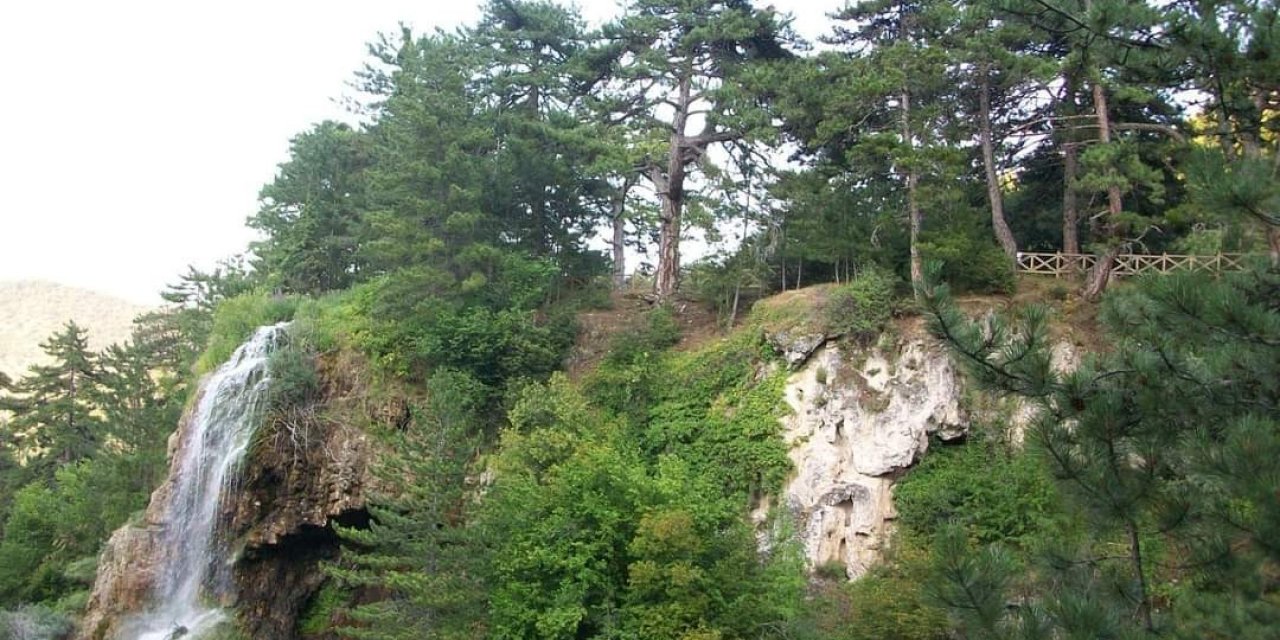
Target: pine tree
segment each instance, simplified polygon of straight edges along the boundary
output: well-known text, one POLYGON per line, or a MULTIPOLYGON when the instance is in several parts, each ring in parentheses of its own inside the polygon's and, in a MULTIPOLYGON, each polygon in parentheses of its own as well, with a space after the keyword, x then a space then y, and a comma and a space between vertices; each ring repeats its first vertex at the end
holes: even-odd
POLYGON ((101 372, 96 355, 89 350, 86 330, 69 321, 63 329, 40 345, 52 364, 33 366, 23 378, 14 384, 7 403, 15 415, 7 426, 19 455, 28 460, 28 473, 40 477, 51 478, 55 467, 85 459, 94 453, 103 442, 102 420, 92 403, 101 372))
POLYGON ((573 10, 539 0, 494 0, 486 4, 481 22, 466 33, 468 45, 476 50, 483 71, 471 91, 486 107, 482 115, 500 141, 494 152, 484 190, 483 206, 495 215, 508 243, 534 256, 554 258, 564 274, 583 275, 583 238, 593 231, 597 220, 607 214, 598 192, 605 187, 593 172, 593 158, 601 152, 592 122, 581 116, 583 96, 576 70, 577 57, 587 48, 589 35, 580 16, 573 10))
MULTIPOLYGON (((1271 542, 1280 509, 1266 492, 1280 475, 1280 459, 1270 455, 1276 446, 1280 388, 1275 367, 1280 360, 1280 273, 1259 269, 1231 275, 1182 274, 1150 279, 1132 291, 1116 292, 1106 299, 1102 316, 1113 350, 1087 358, 1074 372, 1060 373, 1051 366, 1046 310, 1030 307, 1007 322, 995 317, 979 323, 966 320, 947 300, 944 287, 928 299, 935 327, 983 387, 1028 398, 1039 410, 1028 437, 1036 451, 1047 458, 1078 511, 1090 520, 1091 544, 1055 550, 1046 557, 1037 602, 1050 624, 1075 637, 1100 637, 1128 629, 1145 631, 1203 629, 1235 636, 1229 624, 1257 634, 1280 615, 1275 581, 1258 580, 1279 565, 1271 542), (1174 602, 1173 615, 1158 610, 1153 596, 1181 578, 1204 587, 1174 602), (1222 618, 1198 608, 1252 612, 1247 616, 1222 618), (1098 545, 1115 545, 1125 552, 1112 555, 1097 553, 1098 545), (1192 558, 1157 551, 1161 548, 1193 551, 1192 558)), ((955 572, 952 583, 979 580, 981 571, 955 572)))
POLYGON ((709 163, 708 152, 715 145, 752 138, 762 129, 758 110, 729 109, 739 73, 753 61, 784 59, 790 55, 784 45, 789 36, 774 12, 757 10, 744 0, 697 0, 693 2, 674 2, 670 0, 631 0, 620 20, 604 29, 604 44, 587 63, 599 78, 597 94, 614 121, 631 122, 639 135, 636 142, 644 151, 639 173, 651 186, 660 201, 658 263, 654 293, 661 299, 671 298, 680 286, 680 242, 685 223, 685 211, 698 169, 709 163))
POLYGON ((364 200, 363 170, 368 163, 367 141, 360 133, 341 123, 325 121, 293 138, 290 148, 290 159, 281 165, 273 182, 263 187, 260 194, 261 209, 247 221, 249 226, 266 234, 266 239, 252 244, 260 271, 275 279, 275 284, 287 292, 318 293, 345 288, 359 279, 362 266, 358 253, 357 238, 364 200))
POLYGON ((353 608, 350 616, 356 623, 340 630, 344 637, 373 640, 412 639, 465 639, 483 636, 484 604, 483 575, 484 541, 472 524, 466 476, 478 443, 478 402, 483 396, 478 384, 467 375, 441 370, 426 382, 430 405, 413 409, 412 419, 403 432, 395 435, 395 452, 383 459, 378 472, 396 492, 376 496, 369 507, 373 522, 368 530, 342 529, 347 546, 340 564, 328 568, 329 575, 347 587, 370 588, 385 596, 379 601, 353 608))

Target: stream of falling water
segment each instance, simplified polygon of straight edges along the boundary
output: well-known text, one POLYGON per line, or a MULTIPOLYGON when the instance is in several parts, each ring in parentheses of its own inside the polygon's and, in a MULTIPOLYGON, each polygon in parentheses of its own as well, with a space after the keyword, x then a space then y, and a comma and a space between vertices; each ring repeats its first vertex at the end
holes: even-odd
POLYGON ((224 619, 225 613, 214 602, 229 584, 227 547, 216 531, 219 508, 223 493, 234 488, 240 462, 265 409, 268 383, 267 365, 270 354, 286 335, 287 322, 261 328, 208 378, 171 470, 172 493, 161 539, 163 564, 159 567, 153 609, 135 623, 132 635, 138 640, 196 639, 224 619))

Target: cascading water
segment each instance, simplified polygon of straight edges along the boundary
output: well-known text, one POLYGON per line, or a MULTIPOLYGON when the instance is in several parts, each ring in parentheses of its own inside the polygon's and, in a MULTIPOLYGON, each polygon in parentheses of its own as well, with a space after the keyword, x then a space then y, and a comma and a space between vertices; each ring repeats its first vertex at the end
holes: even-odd
POLYGON ((172 465, 172 494, 160 541, 163 559, 158 571, 153 610, 135 622, 131 636, 139 640, 165 640, 178 637, 194 639, 224 619, 223 611, 210 603, 229 586, 227 545, 216 533, 218 514, 223 493, 234 489, 239 464, 265 409, 269 380, 267 369, 269 356, 286 335, 287 322, 261 328, 206 380, 192 421, 172 465))

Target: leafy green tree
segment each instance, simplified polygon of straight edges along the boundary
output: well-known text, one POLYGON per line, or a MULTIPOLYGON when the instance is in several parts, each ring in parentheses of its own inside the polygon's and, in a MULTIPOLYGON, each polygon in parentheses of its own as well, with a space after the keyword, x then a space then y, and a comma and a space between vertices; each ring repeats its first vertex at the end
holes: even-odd
POLYGON ((71 563, 92 559, 102 541, 138 506, 136 499, 124 509, 116 499, 124 495, 107 481, 111 476, 104 467, 94 461, 67 465, 59 468, 50 480, 31 482, 16 493, 0 539, 0 604, 13 605, 24 602, 54 601, 76 590, 87 590, 91 585, 93 574, 75 570, 71 563))
POLYGON ((248 220, 248 225, 267 236, 250 247, 258 260, 257 270, 269 275, 277 286, 289 292, 316 293, 345 288, 358 279, 362 268, 357 242, 364 196, 363 170, 370 161, 364 136, 345 124, 325 120, 291 140, 290 159, 280 165, 277 177, 260 192, 261 209, 248 220))
POLYGON ((640 637, 660 639, 770 636, 797 614, 802 580, 799 558, 781 543, 770 557, 761 557, 743 513, 743 493, 726 491, 718 471, 680 454, 659 456, 650 463, 617 419, 600 414, 562 377, 553 377, 549 385, 528 387, 509 414, 513 426, 505 432, 494 465, 495 479, 483 507, 495 541, 491 632, 498 637, 572 638, 591 637, 640 637))

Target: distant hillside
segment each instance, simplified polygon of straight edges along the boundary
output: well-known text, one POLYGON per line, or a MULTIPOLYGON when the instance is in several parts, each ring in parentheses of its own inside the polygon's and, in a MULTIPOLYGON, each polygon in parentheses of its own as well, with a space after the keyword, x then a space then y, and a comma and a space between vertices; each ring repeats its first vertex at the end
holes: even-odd
POLYGON ((147 308, 124 300, 85 289, 42 281, 19 281, 15 282, 0 282, 0 370, 16 379, 32 365, 43 362, 44 355, 39 345, 69 320, 73 320, 87 329, 91 347, 95 350, 129 338, 132 319, 147 308))

